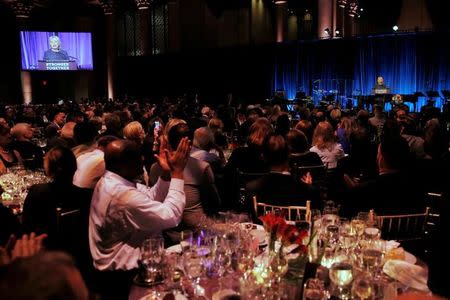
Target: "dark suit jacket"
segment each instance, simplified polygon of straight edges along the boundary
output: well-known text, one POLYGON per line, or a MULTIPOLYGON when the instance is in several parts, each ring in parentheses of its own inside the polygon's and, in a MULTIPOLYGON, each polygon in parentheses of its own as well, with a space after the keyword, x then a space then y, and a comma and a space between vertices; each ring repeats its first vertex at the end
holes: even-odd
POLYGON ((279 173, 269 173, 260 178, 250 182, 246 186, 246 190, 249 194, 249 196, 256 195, 258 199, 258 202, 263 202, 269 204, 285 206, 292 205, 305 205, 307 200, 311 200, 312 193, 308 185, 301 182, 296 182, 293 176, 279 173))
POLYGON ((380 215, 404 213, 420 213, 425 211, 425 197, 422 185, 412 172, 406 170, 388 174, 378 175, 375 179, 363 183, 352 191, 346 202, 342 205, 347 211, 347 216, 354 216, 360 211, 367 211, 370 209, 374 209, 376 213, 380 215))

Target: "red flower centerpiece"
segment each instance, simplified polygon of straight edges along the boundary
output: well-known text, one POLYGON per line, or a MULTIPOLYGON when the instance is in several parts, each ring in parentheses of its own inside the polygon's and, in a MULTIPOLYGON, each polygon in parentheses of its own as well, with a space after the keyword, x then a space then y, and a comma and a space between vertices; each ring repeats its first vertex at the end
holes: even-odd
POLYGON ((272 271, 279 274, 280 276, 285 275, 287 270, 287 277, 294 279, 298 279, 303 278, 304 269, 308 260, 309 232, 306 230, 300 230, 294 225, 287 223, 283 216, 277 215, 273 213, 270 213, 258 218, 263 222, 265 229, 269 234, 268 254, 272 271), (290 252, 290 255, 286 258, 284 252, 290 252), (293 257, 289 260, 289 256, 293 257))

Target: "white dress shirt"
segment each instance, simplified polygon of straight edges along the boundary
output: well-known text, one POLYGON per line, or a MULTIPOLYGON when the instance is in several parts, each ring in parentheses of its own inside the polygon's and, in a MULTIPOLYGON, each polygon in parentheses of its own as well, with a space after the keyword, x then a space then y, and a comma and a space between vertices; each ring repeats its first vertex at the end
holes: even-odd
POLYGON ((94 261, 94 266, 99 270, 129 270, 138 267, 137 261, 140 255, 140 247, 145 239, 160 235, 162 230, 175 227, 180 223, 185 205, 184 181, 180 179, 173 179, 169 182, 159 179, 156 185, 150 189, 143 185, 133 183, 110 171, 106 171, 104 175, 96 185, 92 199, 89 220, 89 240, 91 253, 94 261))
POLYGON ((105 172, 104 152, 98 149, 82 154, 77 157, 77 170, 74 175, 73 180, 74 185, 82 188, 86 188, 93 189, 98 181, 105 172))

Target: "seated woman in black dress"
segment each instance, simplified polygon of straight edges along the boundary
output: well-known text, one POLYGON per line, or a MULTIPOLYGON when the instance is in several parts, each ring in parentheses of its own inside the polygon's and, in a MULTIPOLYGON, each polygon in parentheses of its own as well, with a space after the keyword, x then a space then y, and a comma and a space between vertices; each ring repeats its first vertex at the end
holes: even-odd
MULTIPOLYGON (((56 208, 60 207, 63 211, 67 210, 80 209, 79 222, 77 231, 83 234, 82 241, 77 240, 78 245, 87 241, 88 225, 88 218, 92 191, 87 189, 80 188, 72 184, 73 177, 77 167, 75 156, 70 149, 62 147, 54 147, 45 155, 44 162, 44 168, 46 173, 53 181, 45 184, 37 184, 30 187, 29 191, 24 203, 23 214, 23 224, 25 232, 29 232, 33 231, 37 234, 48 233, 47 244, 47 248, 65 248, 57 233, 57 221, 56 208)), ((67 237, 70 239, 76 239, 76 237, 67 237)))

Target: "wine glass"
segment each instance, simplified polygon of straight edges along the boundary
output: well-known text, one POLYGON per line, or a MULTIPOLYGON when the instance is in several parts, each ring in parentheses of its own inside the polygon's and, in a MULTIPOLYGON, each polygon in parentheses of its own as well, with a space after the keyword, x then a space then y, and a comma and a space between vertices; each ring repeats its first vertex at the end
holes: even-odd
POLYGON ((195 295, 199 295, 201 288, 199 284, 199 278, 203 275, 204 267, 202 261, 202 257, 195 251, 190 251, 183 253, 183 261, 185 273, 191 281, 194 292, 195 295))
POLYGON ((350 297, 347 289, 353 279, 353 268, 351 263, 345 261, 337 262, 332 264, 330 268, 329 275, 332 282, 337 288, 338 295, 337 296, 342 299, 349 299, 350 297))
POLYGON ((374 285, 373 285, 371 277, 367 274, 365 273, 360 274, 362 275, 357 276, 354 280, 352 287, 351 293, 352 295, 352 299, 359 300, 374 299, 374 285))

